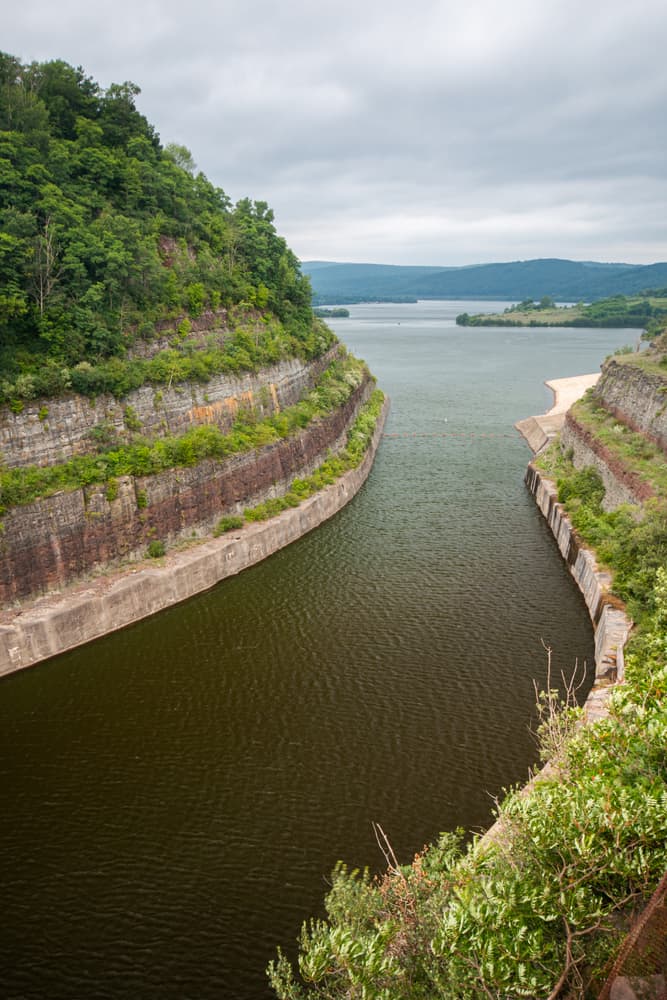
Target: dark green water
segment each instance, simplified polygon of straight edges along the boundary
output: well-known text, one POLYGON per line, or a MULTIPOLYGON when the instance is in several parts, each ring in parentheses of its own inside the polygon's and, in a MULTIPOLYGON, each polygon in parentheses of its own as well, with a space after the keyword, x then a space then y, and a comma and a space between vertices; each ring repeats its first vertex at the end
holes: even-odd
POLYGON ((367 359, 393 403, 386 436, 367 486, 339 516, 288 549, 201 597, 98 643, 10 677, 0 683, 0 878, 3 886, 0 997, 36 1000, 255 999, 266 995, 264 969, 279 942, 290 951, 303 919, 320 911, 328 873, 339 857, 356 866, 382 866, 370 823, 379 820, 404 861, 445 828, 488 824, 494 794, 525 777, 535 752, 528 730, 534 701, 533 678, 543 679, 546 665, 541 638, 555 647, 558 667, 592 659, 592 632, 581 601, 522 482, 529 451, 512 429, 513 421, 552 405, 542 380, 596 370, 605 354, 633 336, 626 331, 456 329, 452 318, 472 303, 422 303, 417 306, 359 306, 335 327, 354 352, 367 359))

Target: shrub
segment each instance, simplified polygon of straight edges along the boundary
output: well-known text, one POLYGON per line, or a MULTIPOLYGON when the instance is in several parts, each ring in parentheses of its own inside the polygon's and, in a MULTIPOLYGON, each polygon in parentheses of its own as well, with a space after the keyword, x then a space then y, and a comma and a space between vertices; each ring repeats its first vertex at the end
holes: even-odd
POLYGON ((150 558, 159 558, 165 555, 165 546, 163 541, 159 540, 152 540, 148 546, 147 553, 150 558))
POLYGON ((131 405, 127 405, 124 410, 123 416, 125 425, 128 430, 136 432, 141 430, 142 426, 141 422, 135 409, 131 405))
POLYGON ((214 529, 213 532, 214 537, 218 537, 225 533, 242 528, 244 524, 244 517, 237 515, 228 515, 223 517, 222 517, 214 529))
POLYGON ((117 480, 114 478, 110 478, 107 483, 106 494, 106 500, 110 503, 117 498, 119 489, 117 480))

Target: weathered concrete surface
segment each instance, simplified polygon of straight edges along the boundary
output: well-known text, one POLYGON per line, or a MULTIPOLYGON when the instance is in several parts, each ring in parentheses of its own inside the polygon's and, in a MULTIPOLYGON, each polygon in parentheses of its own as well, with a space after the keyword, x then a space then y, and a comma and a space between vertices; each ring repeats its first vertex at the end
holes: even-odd
POLYGON ((566 412, 575 401, 580 398, 588 388, 594 387, 600 378, 600 373, 549 380, 544 383, 554 392, 554 405, 547 413, 526 418, 517 422, 515 426, 526 440, 534 453, 540 452, 562 428, 565 421, 566 412))
POLYGON ((621 604, 610 592, 611 575, 598 567, 593 552, 582 544, 557 498, 556 486, 531 463, 526 473, 526 483, 555 538, 560 551, 584 598, 595 632, 596 681, 609 683, 624 678, 623 649, 632 625, 621 604))
POLYGON ((192 467, 170 469, 150 476, 118 478, 114 492, 107 486, 94 486, 61 493, 5 512, 0 540, 0 602, 5 605, 62 587, 84 575, 124 561, 142 559, 152 539, 172 544, 177 540, 208 533, 222 515, 236 513, 276 495, 284 494, 295 477, 309 475, 330 452, 337 452, 345 445, 348 428, 373 388, 368 376, 352 393, 347 402, 295 435, 258 449, 221 460, 205 460, 192 467))
POLYGON ((335 514, 358 492, 369 474, 381 436, 388 407, 386 401, 370 446, 361 464, 341 477, 337 482, 305 501, 297 508, 288 510, 267 522, 247 525, 231 535, 198 544, 188 549, 168 555, 160 565, 145 564, 132 570, 103 577, 88 585, 71 588, 64 594, 39 599, 25 609, 0 613, 0 675, 26 667, 114 631, 184 600, 251 566, 299 538, 335 514))
POLYGON ((246 373, 237 377, 226 375, 213 376, 207 384, 193 382, 171 385, 145 385, 119 400, 107 393, 93 399, 73 394, 54 399, 43 399, 26 402, 20 415, 12 413, 8 405, 0 406, 0 456, 7 467, 60 464, 76 455, 94 453, 98 448, 101 435, 106 443, 126 443, 137 433, 151 438, 182 434, 200 424, 215 424, 224 432, 229 431, 240 408, 254 408, 263 417, 297 403, 341 350, 338 344, 320 358, 309 362, 296 359, 285 360, 257 373, 246 373))

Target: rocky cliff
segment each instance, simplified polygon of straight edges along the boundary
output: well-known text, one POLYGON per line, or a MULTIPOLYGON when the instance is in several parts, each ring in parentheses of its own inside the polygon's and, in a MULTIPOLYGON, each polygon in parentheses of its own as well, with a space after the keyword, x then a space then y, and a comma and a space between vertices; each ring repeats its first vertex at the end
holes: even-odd
POLYGON ((179 434, 201 424, 215 424, 224 431, 228 431, 241 408, 254 408, 264 417, 297 403, 339 352, 341 346, 337 345, 321 357, 311 362, 290 358, 258 373, 247 373, 239 377, 215 376, 205 383, 186 383, 155 387, 147 384, 119 400, 107 393, 92 399, 72 393, 60 398, 27 402, 20 413, 14 413, 8 405, 0 406, 0 454, 6 467, 43 466, 65 461, 76 455, 94 453, 100 443, 122 443, 138 433, 151 438, 179 434))
POLYGON ((602 376, 595 389, 595 395, 599 402, 622 423, 644 434, 659 445, 667 455, 667 367, 661 373, 659 365, 652 366, 640 363, 635 355, 608 359, 604 366, 602 376))
MULTIPOLYGON (((367 370, 341 403, 297 431, 267 445, 219 459, 206 459, 193 466, 170 468, 152 475, 126 475, 109 482, 65 490, 7 509, 2 516, 0 540, 0 602, 6 607, 77 581, 121 562, 143 559, 152 540, 169 545, 209 534, 222 515, 237 514, 272 497, 284 495, 295 478, 306 476, 346 443, 348 429, 371 392, 373 381, 367 370)), ((5 411, 0 418, 0 434, 10 457, 5 463, 23 466, 58 462, 95 446, 89 430, 110 424, 117 433, 116 441, 132 435, 126 425, 129 408, 134 429, 139 423, 145 440, 212 422, 226 433, 239 409, 252 410, 257 420, 300 401, 340 352, 338 347, 311 363, 293 359, 239 379, 217 378, 205 385, 182 384, 164 390, 157 404, 155 390, 145 387, 118 401, 111 397, 92 401, 78 396, 30 404, 20 415, 5 411)))
POLYGON ((571 458, 576 468, 594 467, 600 474, 605 490, 602 508, 611 512, 623 504, 641 504, 661 492, 651 472, 652 468, 661 466, 667 450, 667 368, 663 364, 664 350, 659 345, 643 354, 609 358, 604 364, 601 377, 589 395, 568 412, 561 434, 561 447, 571 458))

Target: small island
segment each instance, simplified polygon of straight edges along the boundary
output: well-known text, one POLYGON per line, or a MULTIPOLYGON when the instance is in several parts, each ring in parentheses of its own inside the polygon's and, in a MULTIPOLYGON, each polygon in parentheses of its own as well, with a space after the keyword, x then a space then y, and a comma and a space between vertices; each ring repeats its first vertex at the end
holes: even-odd
POLYGON ((461 326, 513 326, 548 327, 621 327, 645 329, 650 336, 664 325, 664 319, 667 315, 667 288, 646 290, 634 296, 616 295, 588 304, 581 302, 571 305, 557 305, 551 296, 545 295, 538 301, 526 299, 505 309, 503 313, 475 314, 462 313, 457 316, 456 323, 461 326))
POLYGON ((319 318, 349 318, 350 314, 349 309, 342 307, 336 307, 330 308, 318 307, 313 310, 315 316, 319 318))

